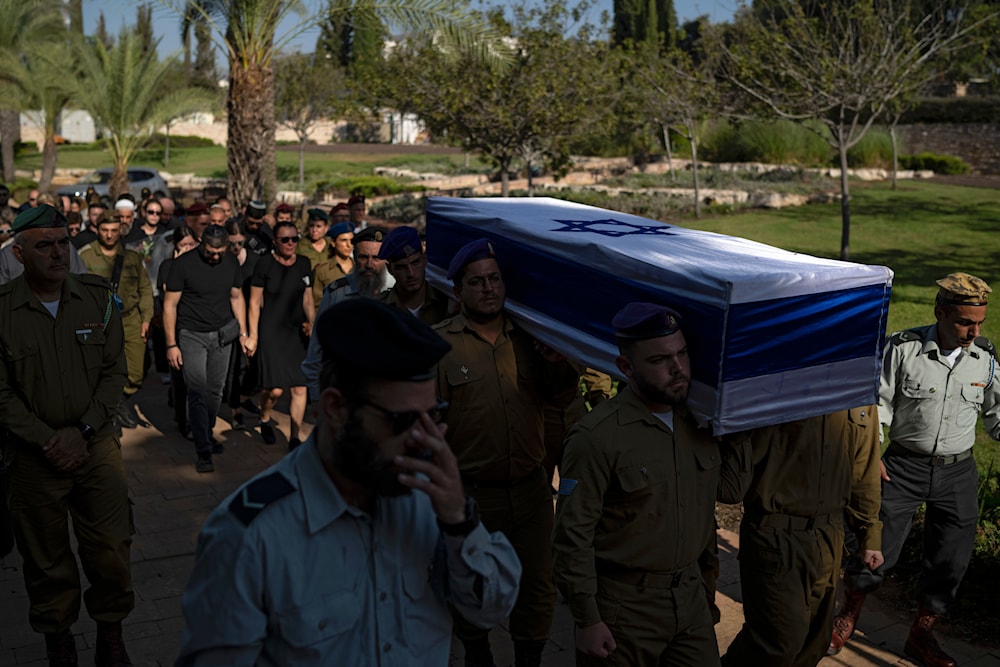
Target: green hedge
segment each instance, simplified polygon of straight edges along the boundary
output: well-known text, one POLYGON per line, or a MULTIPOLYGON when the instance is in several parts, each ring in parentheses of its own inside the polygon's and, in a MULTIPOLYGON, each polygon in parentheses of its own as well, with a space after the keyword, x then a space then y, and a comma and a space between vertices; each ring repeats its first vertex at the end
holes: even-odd
POLYGON ((901 124, 926 123, 930 124, 937 123, 1000 123, 1000 96, 977 96, 938 98, 921 98, 916 105, 901 117, 901 124))
POLYGON ((965 174, 971 171, 971 167, 960 158, 948 155, 941 155, 926 152, 915 155, 905 155, 900 157, 900 165, 901 169, 918 170, 931 170, 939 174, 965 174))

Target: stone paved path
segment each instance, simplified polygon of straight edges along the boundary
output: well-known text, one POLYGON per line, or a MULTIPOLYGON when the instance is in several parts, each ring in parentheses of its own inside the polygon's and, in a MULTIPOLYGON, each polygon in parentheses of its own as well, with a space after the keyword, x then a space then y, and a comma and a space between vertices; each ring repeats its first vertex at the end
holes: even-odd
MULTIPOLYGON (((135 510, 137 531, 132 553, 136 608, 124 625, 131 656, 137 665, 160 666, 171 665, 176 656, 182 630, 180 597, 192 566, 197 534, 207 514, 242 482, 281 457, 287 444, 283 437, 271 448, 249 431, 234 432, 220 419, 215 434, 226 444, 226 453, 216 456, 216 473, 199 476, 194 470, 194 445, 178 436, 165 401, 166 389, 152 373, 139 397, 139 409, 152 426, 125 431, 123 454, 135 510)), ((0 666, 45 667, 43 638, 33 633, 27 623, 27 602, 22 580, 21 561, 16 552, 0 562, 0 666)), ((822 665, 880 666, 912 664, 900 658, 909 623, 872 600, 866 607, 857 638, 838 657, 824 659, 822 665)), ((738 536, 721 530, 722 572, 719 601, 723 616, 717 630, 720 648, 724 650, 743 624, 736 556, 738 536)), ((572 622, 565 605, 560 604, 543 663, 547 667, 562 667, 574 664, 572 622)), ((945 644, 964 667, 1000 666, 1000 652, 948 638, 945 644)), ((92 664, 95 624, 84 614, 74 627, 82 665, 92 664)), ((502 627, 493 632, 498 665, 512 665, 509 637, 502 627)), ((451 665, 462 665, 460 644, 455 650, 451 665)), ((277 414, 282 433, 287 434, 287 415, 277 414)))

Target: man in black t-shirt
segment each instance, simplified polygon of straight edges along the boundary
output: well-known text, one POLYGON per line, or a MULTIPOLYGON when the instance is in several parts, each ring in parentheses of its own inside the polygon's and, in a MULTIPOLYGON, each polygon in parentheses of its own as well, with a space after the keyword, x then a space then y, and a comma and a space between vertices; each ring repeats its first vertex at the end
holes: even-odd
POLYGON ((241 269, 237 259, 227 249, 229 235, 223 227, 211 224, 202 234, 202 241, 197 251, 183 254, 174 261, 167 280, 164 302, 164 323, 167 346, 167 359, 172 368, 182 370, 188 393, 188 419, 195 442, 198 458, 195 469, 201 473, 215 471, 211 454, 223 452, 223 446, 215 440, 212 433, 222 398, 230 356, 231 345, 235 342, 244 345, 246 341, 246 311, 242 289, 241 269))

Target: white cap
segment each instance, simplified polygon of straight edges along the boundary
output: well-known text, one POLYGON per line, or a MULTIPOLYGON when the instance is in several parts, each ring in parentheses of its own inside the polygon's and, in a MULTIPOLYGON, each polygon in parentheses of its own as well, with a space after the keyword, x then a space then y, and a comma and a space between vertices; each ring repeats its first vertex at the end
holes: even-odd
POLYGON ((114 210, 122 210, 120 209, 130 210, 134 211, 136 208, 135 203, 127 199, 122 198, 118 200, 114 205, 114 210))

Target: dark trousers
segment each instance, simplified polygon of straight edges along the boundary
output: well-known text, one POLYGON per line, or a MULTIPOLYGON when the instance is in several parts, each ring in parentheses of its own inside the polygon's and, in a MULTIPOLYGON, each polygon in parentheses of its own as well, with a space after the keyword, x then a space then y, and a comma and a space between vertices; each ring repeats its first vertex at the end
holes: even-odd
POLYGON ((973 550, 978 514, 978 471, 973 457, 947 466, 934 466, 928 461, 894 454, 891 446, 882 459, 890 481, 883 481, 880 518, 883 523, 882 550, 886 562, 873 573, 861 564, 860 554, 854 553, 846 565, 845 584, 851 591, 872 592, 881 585, 885 572, 896 564, 911 527, 914 514, 920 505, 926 503, 923 555, 917 586, 917 596, 920 603, 933 613, 944 614, 955 600, 958 588, 969 564, 973 550))
MULTIPOLYGON (((540 468, 509 488, 496 488, 466 483, 466 494, 474 497, 479 507, 482 523, 489 531, 501 531, 511 543, 522 565, 522 575, 518 597, 510 616, 510 632, 513 640, 545 641, 549 638, 554 614, 556 591, 552 575, 551 535, 553 530, 554 516, 550 484, 540 468)), ((485 640, 489 631, 474 626, 456 615, 455 632, 462 641, 485 640)))
POLYGON ((724 666, 814 667, 825 655, 830 639, 844 538, 840 515, 831 517, 810 529, 777 528, 759 524, 746 516, 741 523, 739 561, 745 623, 721 661, 724 666))
POLYGON ((78 619, 82 596, 91 617, 96 621, 113 623, 123 620, 134 606, 130 567, 131 513, 119 444, 112 435, 100 435, 89 446, 90 460, 68 474, 56 470, 37 449, 16 445, 8 454, 11 513, 18 549, 24 559, 24 576, 30 604, 29 621, 35 631, 45 633, 63 632, 78 619), (70 543, 69 517, 79 545, 78 554, 90 587, 82 595, 80 576, 70 543))
POLYGON ((231 345, 221 346, 218 332, 197 332, 183 329, 179 331, 178 344, 181 350, 183 361, 182 370, 187 387, 188 409, 188 419, 199 457, 210 457, 212 449, 211 443, 213 430, 221 403, 226 380, 231 345))
POLYGON ((601 617, 615 638, 617 647, 607 659, 589 657, 577 652, 577 665, 581 667, 665 667, 670 666, 709 667, 719 664, 718 646, 713 623, 705 595, 699 566, 694 562, 681 572, 676 584, 660 585, 649 579, 637 583, 625 583, 608 576, 598 575, 596 599, 601 617))

